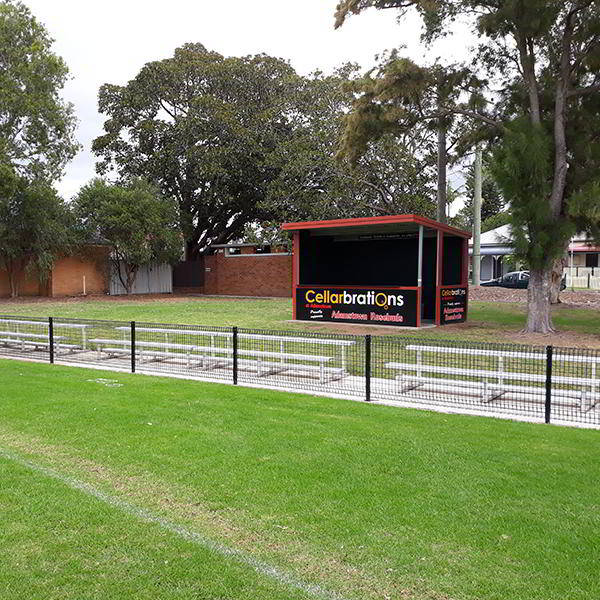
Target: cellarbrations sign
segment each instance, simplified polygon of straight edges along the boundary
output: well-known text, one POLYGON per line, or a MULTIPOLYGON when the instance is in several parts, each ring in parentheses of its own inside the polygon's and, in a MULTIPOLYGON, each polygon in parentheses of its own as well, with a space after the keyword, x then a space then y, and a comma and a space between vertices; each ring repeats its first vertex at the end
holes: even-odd
POLYGON ((440 324, 457 323, 466 321, 467 307, 468 287, 454 287, 452 288, 441 288, 440 293, 440 324))
POLYGON ((417 316, 418 294, 417 289, 390 288, 380 288, 319 287, 308 286, 296 288, 296 318, 300 320, 373 324, 386 325, 409 326, 418 326, 417 316))

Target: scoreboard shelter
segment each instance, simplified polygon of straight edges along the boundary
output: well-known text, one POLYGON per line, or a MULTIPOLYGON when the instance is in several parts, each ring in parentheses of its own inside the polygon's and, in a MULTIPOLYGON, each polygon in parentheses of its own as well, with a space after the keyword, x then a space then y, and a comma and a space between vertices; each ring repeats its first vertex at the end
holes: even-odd
POLYGON ((468 305, 468 247, 469 233, 418 215, 396 215, 392 216, 291 223, 285 223, 282 228, 293 233, 293 285, 294 319, 300 320, 340 322, 418 327, 428 324, 440 325, 466 321, 468 305))

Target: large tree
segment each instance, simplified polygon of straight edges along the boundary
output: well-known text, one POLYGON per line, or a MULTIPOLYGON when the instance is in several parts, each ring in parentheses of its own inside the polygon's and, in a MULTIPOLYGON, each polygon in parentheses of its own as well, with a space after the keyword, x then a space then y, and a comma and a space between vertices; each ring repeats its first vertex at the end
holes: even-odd
POLYGON ((109 245, 111 250, 110 257, 114 269, 127 293, 131 293, 139 268, 155 262, 166 262, 174 264, 181 258, 183 243, 183 239, 178 228, 177 207, 172 199, 162 197, 160 193, 154 186, 143 180, 136 179, 123 185, 110 184, 100 179, 95 179, 81 189, 74 201, 74 209, 84 235, 89 240, 97 240, 109 245))
POLYGON ((448 25, 457 15, 467 18, 483 41, 469 63, 490 81, 487 100, 480 90, 472 95, 470 101, 458 105, 442 104, 427 114, 430 119, 438 119, 443 115, 463 114, 472 119, 495 145, 493 172, 510 207, 516 248, 530 266, 527 331, 546 333, 553 331, 550 309, 550 293, 553 276, 553 266, 564 253, 569 238, 578 228, 597 233, 600 160, 600 140, 597 134, 600 117, 600 3, 595 0, 377 0, 341 0, 336 11, 336 25, 340 26, 350 14, 357 14, 370 7, 399 10, 399 20, 412 8, 424 18, 426 41, 449 32, 448 25))
POLYGON ((414 213, 435 217, 435 158, 433 141, 427 133, 400 138, 384 134, 350 165, 338 159, 339 140, 344 128, 344 116, 352 106, 355 82, 359 75, 356 65, 346 64, 328 76, 318 72, 303 80, 292 99, 296 106, 290 134, 280 142, 278 152, 273 154, 271 163, 278 174, 269 187, 263 207, 276 220, 307 220, 414 213))
POLYGON ((163 193, 178 200, 188 259, 204 252, 214 243, 225 243, 241 234, 246 223, 263 217, 259 205, 276 173, 270 164, 270 158, 289 129, 288 97, 299 79, 292 68, 284 61, 263 55, 244 57, 224 57, 198 44, 188 44, 176 50, 174 57, 146 64, 136 77, 124 86, 104 84, 99 92, 99 108, 109 117, 105 124, 105 134, 93 141, 93 149, 101 159, 97 168, 102 175, 114 168, 121 177, 144 177, 159 186, 163 193))
POLYGON ((19 296, 19 285, 24 274, 36 275, 43 284, 47 280, 56 259, 61 255, 68 254, 75 250, 78 240, 75 230, 73 218, 69 208, 50 185, 42 180, 31 181, 17 174, 5 165, 0 165, 0 267, 7 272, 11 290, 11 297, 19 296))
POLYGON ((59 177, 66 162, 73 157, 78 147, 74 140, 75 119, 72 106, 61 99, 59 95, 67 78, 68 70, 63 60, 51 51, 53 40, 22 3, 9 0, 3 0, 0 5, 0 162, 19 175, 37 179, 44 178, 51 181, 59 177))
POLYGON ((460 99, 466 89, 476 90, 480 83, 468 70, 454 66, 443 67, 438 64, 428 67, 421 66, 395 52, 383 54, 379 66, 352 83, 353 99, 352 110, 345 115, 345 127, 341 140, 339 156, 347 159, 351 165, 356 166, 361 158, 384 136, 394 136, 419 157, 435 146, 437 177, 437 220, 446 223, 448 198, 447 168, 460 157, 467 139, 466 118, 467 112, 449 111, 447 107, 458 107, 460 99))

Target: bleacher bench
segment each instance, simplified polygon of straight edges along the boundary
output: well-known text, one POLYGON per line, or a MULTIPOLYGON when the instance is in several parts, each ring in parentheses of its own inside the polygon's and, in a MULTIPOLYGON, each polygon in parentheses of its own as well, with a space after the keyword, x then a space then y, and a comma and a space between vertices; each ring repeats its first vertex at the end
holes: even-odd
MULTIPOLYGON (((477 394, 482 402, 490 402, 501 398, 509 392, 528 395, 533 401, 541 402, 545 401, 545 391, 546 375, 542 373, 529 373, 521 371, 506 370, 505 359, 509 358, 519 360, 546 360, 546 354, 541 352, 500 351, 431 346, 409 345, 405 350, 417 352, 416 362, 387 362, 384 367, 396 371, 397 393, 404 393, 420 388, 428 387, 451 393, 461 389, 466 389, 477 394), (450 354, 456 357, 465 356, 497 360, 497 369, 449 365, 429 364, 423 360, 423 353, 438 354, 450 354)), ((596 376, 596 363, 586 357, 557 353, 554 358, 555 362, 578 363, 591 362, 591 377, 578 377, 567 375, 553 375, 552 380, 553 385, 552 396, 553 403, 570 405, 585 410, 591 410, 599 401, 600 380, 596 376), (558 384, 568 386, 573 389, 557 389, 553 386, 558 384)))

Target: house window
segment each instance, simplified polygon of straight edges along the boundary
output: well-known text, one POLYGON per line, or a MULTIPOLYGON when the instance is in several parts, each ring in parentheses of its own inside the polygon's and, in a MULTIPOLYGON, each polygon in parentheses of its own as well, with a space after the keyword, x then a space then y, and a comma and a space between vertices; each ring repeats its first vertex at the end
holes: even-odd
POLYGON ((599 254, 597 253, 587 253, 586 256, 586 262, 585 266, 593 268, 594 267, 598 267, 599 265, 599 254))

